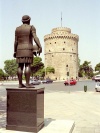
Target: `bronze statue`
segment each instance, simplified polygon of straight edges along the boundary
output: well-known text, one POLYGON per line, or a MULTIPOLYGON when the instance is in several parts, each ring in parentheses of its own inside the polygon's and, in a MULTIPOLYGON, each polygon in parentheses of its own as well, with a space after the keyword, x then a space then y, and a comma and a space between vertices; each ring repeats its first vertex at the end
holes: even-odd
POLYGON ((42 53, 42 48, 39 40, 36 34, 36 30, 34 26, 32 25, 31 27, 30 22, 31 19, 30 16, 26 15, 25 14, 22 18, 22 20, 23 24, 20 26, 16 28, 15 32, 15 36, 14 51, 14 57, 15 57, 18 64, 18 68, 17 72, 19 83, 19 88, 21 88, 25 87, 25 86, 22 82, 22 78, 24 65, 25 65, 25 73, 24 71, 26 81, 26 88, 28 88, 35 87, 30 84, 29 83, 31 72, 31 65, 33 62, 33 58, 35 54, 36 56, 36 50, 39 55, 40 55, 41 51, 42 53), (33 38, 36 45, 37 46, 33 45, 33 44, 33 38))

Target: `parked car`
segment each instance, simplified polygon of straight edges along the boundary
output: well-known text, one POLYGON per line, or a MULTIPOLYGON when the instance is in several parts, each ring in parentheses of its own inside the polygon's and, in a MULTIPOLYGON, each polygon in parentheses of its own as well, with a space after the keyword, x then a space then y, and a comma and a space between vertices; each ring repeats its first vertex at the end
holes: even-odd
POLYGON ((43 85, 45 83, 52 83, 54 81, 49 78, 46 79, 42 81, 43 85))
POLYGON ((30 82, 30 84, 37 85, 41 84, 41 81, 36 79, 31 79, 30 82))
POLYGON ((67 80, 63 83, 66 85, 74 85, 78 82, 74 79, 70 79, 72 80, 67 80))
POLYGON ((95 88, 96 92, 100 91, 100 83, 96 83, 95 88))
POLYGON ((95 78, 95 82, 99 82, 98 81, 100 82, 100 75, 96 75, 95 78))
POLYGON ((94 77, 93 75, 92 80, 95 80, 95 76, 94 77))

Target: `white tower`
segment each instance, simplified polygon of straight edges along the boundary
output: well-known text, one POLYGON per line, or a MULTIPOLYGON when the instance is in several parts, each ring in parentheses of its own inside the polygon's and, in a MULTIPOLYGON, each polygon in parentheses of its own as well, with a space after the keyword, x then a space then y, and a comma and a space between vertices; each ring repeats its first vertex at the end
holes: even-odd
POLYGON ((63 80, 67 79, 68 73, 70 78, 74 78, 78 77, 78 42, 79 38, 78 35, 74 34, 71 33, 71 29, 69 28, 63 27, 59 27, 57 28, 52 29, 52 33, 44 36, 45 50, 45 67, 49 67, 50 66, 54 68, 55 68, 55 74, 49 74, 49 77, 53 79, 62 80, 63 80))

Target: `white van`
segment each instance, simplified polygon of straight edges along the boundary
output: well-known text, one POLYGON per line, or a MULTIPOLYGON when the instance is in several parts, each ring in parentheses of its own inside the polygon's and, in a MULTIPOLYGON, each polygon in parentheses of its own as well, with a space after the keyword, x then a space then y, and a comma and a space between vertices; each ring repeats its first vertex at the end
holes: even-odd
POLYGON ((100 75, 96 75, 95 77, 95 81, 98 82, 100 82, 100 75))

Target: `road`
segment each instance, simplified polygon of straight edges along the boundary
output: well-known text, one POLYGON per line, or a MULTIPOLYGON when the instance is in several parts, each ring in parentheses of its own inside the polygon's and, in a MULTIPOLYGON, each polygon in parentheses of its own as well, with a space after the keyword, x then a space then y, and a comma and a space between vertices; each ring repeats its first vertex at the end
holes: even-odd
POLYGON ((94 90, 95 86, 95 81, 79 81, 79 83, 78 81, 76 85, 69 86, 65 86, 64 83, 65 82, 60 82, 56 83, 56 82, 52 84, 48 84, 42 85, 40 85, 45 87, 45 90, 46 92, 51 91, 62 91, 67 92, 71 91, 69 92, 78 91, 84 91, 84 86, 87 86, 88 91, 94 91, 95 89, 94 90))
MULTIPOLYGON (((45 92, 52 91, 56 92, 54 91, 62 91, 67 92, 71 91, 69 92, 78 91, 84 91, 84 86, 87 86, 87 91, 95 91, 94 87, 95 89, 95 81, 89 80, 86 81, 78 81, 76 85, 69 86, 65 86, 64 83, 65 82, 56 82, 52 83, 46 84, 35 85, 38 87, 45 87, 45 92)), ((16 84, 5 84, 0 86, 0 96, 5 96, 6 94, 6 88, 17 88, 18 86, 17 82, 16 84)))

